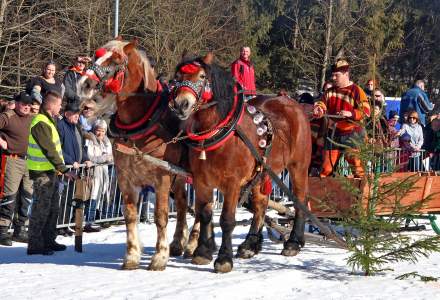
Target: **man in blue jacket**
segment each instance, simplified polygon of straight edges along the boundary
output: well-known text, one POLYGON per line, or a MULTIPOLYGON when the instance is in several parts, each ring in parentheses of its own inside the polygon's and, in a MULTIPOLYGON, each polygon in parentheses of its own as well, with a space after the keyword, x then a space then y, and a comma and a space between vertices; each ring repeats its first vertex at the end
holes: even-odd
MULTIPOLYGON (((92 164, 88 157, 87 152, 84 146, 84 141, 81 130, 78 127, 80 111, 78 103, 74 102, 66 104, 63 118, 57 122, 57 128, 59 135, 64 159, 65 165, 72 165, 74 170, 78 170, 81 164, 85 164, 89 168, 92 164)), ((72 213, 70 200, 67 204, 61 203, 61 208, 66 208, 66 214, 59 214, 65 216, 64 223, 67 223, 71 221, 70 217, 72 213)), ((71 199, 73 195, 73 190, 69 188, 67 199, 71 199)), ((64 234, 70 234, 69 230, 67 229, 64 234)), ((63 197, 62 199, 63 203, 67 198, 63 197)))
POLYGON ((425 85, 423 80, 417 80, 412 88, 405 92, 402 96, 400 107, 400 119, 402 123, 404 119, 404 114, 411 111, 416 111, 418 114, 420 123, 424 126, 426 125, 426 115, 428 112, 433 110, 434 106, 430 101, 425 91, 425 85))

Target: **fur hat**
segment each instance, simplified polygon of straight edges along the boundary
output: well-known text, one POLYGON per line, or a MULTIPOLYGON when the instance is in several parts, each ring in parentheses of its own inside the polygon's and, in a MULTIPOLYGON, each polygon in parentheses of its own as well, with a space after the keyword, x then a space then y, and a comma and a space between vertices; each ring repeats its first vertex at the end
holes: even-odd
POLYGON ((331 71, 334 72, 345 72, 349 71, 350 66, 348 62, 345 60, 338 60, 332 67, 331 71))

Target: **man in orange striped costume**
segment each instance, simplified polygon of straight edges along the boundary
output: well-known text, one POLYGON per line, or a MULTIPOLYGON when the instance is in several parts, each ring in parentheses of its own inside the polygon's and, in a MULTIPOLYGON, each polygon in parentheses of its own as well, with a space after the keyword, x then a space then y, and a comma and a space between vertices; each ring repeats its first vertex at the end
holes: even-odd
MULTIPOLYGON (((329 137, 334 143, 327 139, 325 146, 324 160, 320 176, 325 177, 329 175, 333 172, 333 168, 337 163, 341 153, 349 147, 356 148, 356 142, 361 142, 365 137, 365 131, 362 124, 363 119, 370 116, 370 106, 366 95, 364 91, 350 80, 349 73, 349 64, 344 60, 338 60, 332 67, 332 79, 335 85, 326 91, 320 100, 314 103, 314 118, 322 118, 325 114, 338 116, 341 118, 335 118, 335 132, 329 137)), ((361 177, 364 173, 360 159, 355 155, 346 153, 345 158, 352 167, 352 170, 355 177, 361 177)))

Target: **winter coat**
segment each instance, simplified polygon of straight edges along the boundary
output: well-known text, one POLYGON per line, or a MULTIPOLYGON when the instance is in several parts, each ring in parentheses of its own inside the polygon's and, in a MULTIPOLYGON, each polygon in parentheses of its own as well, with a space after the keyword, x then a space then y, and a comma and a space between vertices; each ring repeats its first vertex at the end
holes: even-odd
POLYGON ((57 122, 57 127, 60 137, 64 159, 66 165, 70 165, 75 162, 82 163, 89 160, 87 153, 84 148, 84 142, 81 134, 79 130, 75 124, 71 124, 64 118, 57 122))
POLYGON ((253 64, 249 61, 245 61, 240 58, 231 64, 231 71, 232 75, 237 81, 237 82, 241 84, 243 89, 245 90, 244 95, 256 95, 255 77, 255 73, 253 64))
POLYGON ((79 121, 80 127, 83 133, 91 132, 93 127, 93 122, 90 120, 86 119, 81 113, 79 121))
POLYGON ((426 113, 432 110, 434 107, 428 98, 427 94, 423 90, 417 86, 414 87, 405 92, 402 96, 400 104, 400 119, 402 123, 404 119, 404 112, 408 112, 413 110, 417 112, 419 117, 420 122, 424 127, 426 124, 426 113))
POLYGON ((66 99, 67 103, 74 103, 72 102, 80 103, 80 99, 78 95, 77 94, 77 85, 76 87, 78 80, 82 77, 81 73, 77 71, 74 67, 72 67, 65 73, 63 81, 65 88, 65 93, 64 95, 66 99))
MULTIPOLYGON (((411 137, 411 141, 410 146, 411 144, 412 149, 421 149, 424 141, 423 132, 422 126, 419 124, 403 124, 402 129, 402 135, 406 133, 411 137)), ((421 152, 416 152, 411 156, 414 157, 419 156, 421 152)))
MULTIPOLYGON (((106 136, 102 142, 98 140, 94 134, 88 134, 86 138, 87 153, 91 161, 95 164, 108 164, 113 162, 112 147, 111 143, 106 136)), ((102 204, 101 198, 102 199, 109 201, 109 186, 110 182, 109 175, 109 170, 107 165, 100 166, 95 166, 93 176, 93 184, 91 192, 91 200, 97 200, 97 207, 99 210, 102 204)))

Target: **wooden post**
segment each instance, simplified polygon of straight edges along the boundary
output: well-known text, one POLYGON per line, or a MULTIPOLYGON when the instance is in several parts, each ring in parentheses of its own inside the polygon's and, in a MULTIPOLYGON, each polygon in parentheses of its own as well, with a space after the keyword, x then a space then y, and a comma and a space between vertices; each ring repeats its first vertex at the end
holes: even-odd
POLYGON ((79 200, 75 200, 75 205, 74 203, 75 209, 75 251, 80 253, 83 252, 82 249, 82 244, 83 228, 84 208, 84 202, 79 200))

